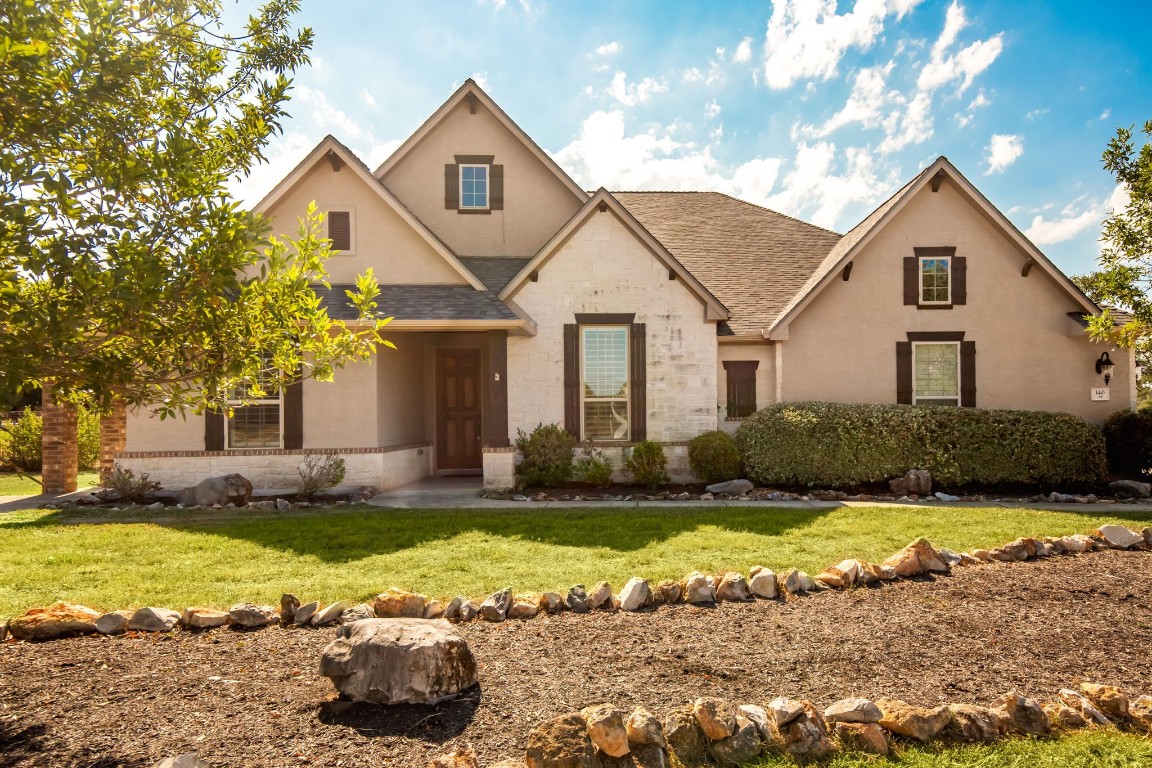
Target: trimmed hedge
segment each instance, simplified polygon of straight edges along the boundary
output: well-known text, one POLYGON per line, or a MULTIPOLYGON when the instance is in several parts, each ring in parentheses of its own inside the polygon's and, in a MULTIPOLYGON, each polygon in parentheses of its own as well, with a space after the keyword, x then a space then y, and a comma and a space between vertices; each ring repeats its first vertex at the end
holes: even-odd
POLYGON ((1126 410, 1113 414, 1106 422, 1103 429, 1107 448, 1107 458, 1110 471, 1117 474, 1145 479, 1143 470, 1152 469, 1152 409, 1126 410))
POLYGON ((1102 482, 1105 472, 1105 443, 1100 429, 1071 414, 1052 412, 916 406, 802 402, 773 405, 747 418, 734 436, 743 455, 748 478, 760 484, 847 487, 878 482, 902 475, 910 468, 929 469, 937 483, 947 486, 1014 484, 1043 485, 1079 485, 1102 482))
POLYGON ((720 430, 713 430, 694 437, 688 442, 688 459, 691 472, 700 481, 711 484, 739 478, 742 474, 742 461, 740 453, 732 436, 720 430))

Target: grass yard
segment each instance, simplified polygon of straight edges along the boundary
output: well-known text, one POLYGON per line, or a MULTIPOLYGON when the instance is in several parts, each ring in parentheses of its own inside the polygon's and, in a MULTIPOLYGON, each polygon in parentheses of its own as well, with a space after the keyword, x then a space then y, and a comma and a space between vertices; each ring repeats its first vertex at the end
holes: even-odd
MULTIPOLYGON (((12 473, 0 473, 0 496, 14 496, 39 495, 42 491, 41 485, 25 477, 12 473)), ((80 472, 78 476, 78 488, 84 488, 94 486, 98 483, 98 472, 80 472)), ((38 473, 34 477, 42 479, 38 473)))
POLYGON ((695 569, 711 574, 761 564, 778 570, 794 566, 813 573, 846 557, 880 560, 919 535, 956 550, 998 545, 1022 535, 1059 535, 1090 531, 1106 522, 1120 522, 1136 528, 1152 524, 1152 512, 1136 509, 1119 513, 1067 512, 997 508, 845 507, 830 509, 699 508, 545 510, 528 506, 506 510, 395 510, 362 506, 320 512, 249 515, 233 512, 181 520, 170 510, 153 513, 135 509, 125 521, 100 522, 89 513, 30 511, 0 514, 0 615, 10 615, 63 598, 103 610, 155 605, 179 608, 194 604, 226 607, 242 599, 276 603, 284 591, 319 600, 366 598, 391 585, 440 597, 460 594, 479 597, 510 584, 518 591, 565 590, 572 584, 608 580, 618 588, 633 574, 652 579, 679 578, 695 569))

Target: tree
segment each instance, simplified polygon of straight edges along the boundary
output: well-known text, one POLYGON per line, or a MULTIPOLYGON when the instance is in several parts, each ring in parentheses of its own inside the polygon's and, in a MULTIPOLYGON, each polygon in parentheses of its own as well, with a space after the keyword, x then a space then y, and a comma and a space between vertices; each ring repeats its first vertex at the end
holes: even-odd
POLYGON ((243 35, 223 32, 220 0, 0 0, 0 391, 19 391, 48 382, 57 400, 78 401, 91 395, 104 408, 117 398, 129 404, 149 404, 166 417, 186 408, 221 406, 235 390, 256 395, 302 377, 331 378, 334 369, 374 353, 384 320, 376 312, 377 280, 368 272, 348 295, 361 320, 347 323, 330 319, 311 286, 324 280, 327 241, 322 238, 321 217, 311 208, 295 238, 267 237, 266 224, 230 198, 225 183, 249 172, 280 125, 294 71, 307 63, 313 33, 290 28, 299 0, 270 0, 248 19, 243 35))

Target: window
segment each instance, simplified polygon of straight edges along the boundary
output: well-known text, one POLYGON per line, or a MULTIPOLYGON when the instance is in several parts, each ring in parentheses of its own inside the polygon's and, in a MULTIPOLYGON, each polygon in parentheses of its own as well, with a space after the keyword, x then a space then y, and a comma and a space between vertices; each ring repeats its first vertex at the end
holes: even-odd
POLYGON ((726 420, 740 420, 752 415, 756 410, 756 371, 758 367, 758 361, 724 361, 723 366, 726 372, 727 388, 727 397, 726 420))
POLYGON ((486 209, 488 205, 488 189, 489 167, 485 165, 460 165, 460 208, 486 209))
POLYGON ((351 215, 350 211, 329 211, 327 215, 327 225, 328 237, 331 241, 330 250, 348 252, 352 251, 352 236, 351 215))
POLYGON ((928 343, 913 343, 912 345, 913 355, 914 383, 913 403, 918 404, 956 406, 960 404, 960 342, 928 343))
POLYGON ((580 328, 583 438, 593 440, 628 440, 630 431, 629 404, 629 326, 583 326, 580 328))
POLYGON ((228 404, 232 407, 232 416, 227 419, 225 448, 230 449, 282 448, 283 422, 282 393, 270 383, 262 383, 257 393, 257 387, 243 385, 234 390, 228 404), (248 404, 239 404, 246 399, 248 404))
POLYGON ((966 304, 967 294, 967 258, 955 255, 957 248, 950 246, 914 247, 915 256, 905 257, 903 274, 904 304, 923 309, 950 310, 957 306, 966 304))
POLYGON ((950 258, 927 258, 921 257, 919 261, 920 269, 920 304, 944 304, 951 303, 950 284, 950 258))

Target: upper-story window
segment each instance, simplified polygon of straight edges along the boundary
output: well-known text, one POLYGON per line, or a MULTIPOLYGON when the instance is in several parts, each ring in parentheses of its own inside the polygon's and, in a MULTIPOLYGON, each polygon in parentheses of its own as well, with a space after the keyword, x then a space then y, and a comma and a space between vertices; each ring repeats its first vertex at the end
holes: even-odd
POLYGON ((951 303, 950 279, 951 271, 951 259, 947 257, 920 257, 919 261, 920 269, 920 304, 932 304, 951 303))
POLYGON ((956 256, 956 247, 950 246, 914 247, 914 256, 905 257, 903 274, 904 304, 914 306, 920 309, 949 309, 967 303, 967 282, 966 257, 956 256))
POLYGON ((459 213, 486 214, 504 209, 504 165, 493 163, 494 155, 454 155, 455 163, 445 164, 445 208, 459 213))
POLYGON ((327 215, 327 233, 330 240, 330 250, 334 252, 338 251, 347 253, 352 251, 352 217, 350 211, 331 210, 327 215))
POLYGON ((489 165, 474 165, 460 165, 460 208, 488 209, 489 193, 489 165))

